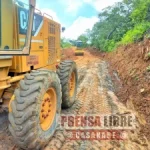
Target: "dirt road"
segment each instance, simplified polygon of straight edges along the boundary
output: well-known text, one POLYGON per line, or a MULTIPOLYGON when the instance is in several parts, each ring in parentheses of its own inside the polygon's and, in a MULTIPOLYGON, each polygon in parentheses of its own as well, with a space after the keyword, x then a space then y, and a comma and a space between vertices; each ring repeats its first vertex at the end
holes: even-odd
MULTIPOLYGON (((79 114, 77 115, 84 114, 111 114, 115 113, 120 114, 137 114, 129 110, 121 103, 119 101, 115 94, 115 87, 109 74, 108 65, 109 65, 106 61, 101 61, 99 57, 94 56, 87 52, 86 52, 84 57, 79 57, 75 60, 78 66, 79 80, 79 85, 75 103, 72 108, 66 110, 62 110, 62 114, 79 114)), ((140 150, 149 150, 150 146, 147 140, 140 132, 140 128, 141 118, 137 118, 136 130, 128 131, 127 139, 122 141, 93 141, 77 140, 79 141, 73 140, 68 140, 66 131, 58 128, 52 139, 44 150, 129 150, 133 149, 140 150)), ((0 130, 0 150, 15 150, 19 149, 13 144, 12 139, 8 131, 7 126, 7 120, 5 123, 6 127, 0 130)), ((116 80, 120 80, 119 79, 116 74, 116 80)))

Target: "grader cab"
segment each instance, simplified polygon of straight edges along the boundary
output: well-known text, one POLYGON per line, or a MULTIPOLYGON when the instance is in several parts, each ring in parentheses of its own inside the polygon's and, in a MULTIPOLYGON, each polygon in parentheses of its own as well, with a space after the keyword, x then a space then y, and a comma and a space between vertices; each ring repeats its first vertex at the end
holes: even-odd
POLYGON ((7 107, 9 111, 9 129, 13 137, 15 143, 20 147, 24 149, 42 149, 48 142, 53 135, 57 126, 59 116, 61 111, 61 107, 66 108, 70 107, 74 104, 77 88, 77 70, 75 62, 69 60, 61 61, 60 37, 61 29, 60 24, 54 21, 50 15, 41 12, 35 8, 36 0, 29 0, 29 4, 25 4, 17 0, 0 0, 0 66, 0 104, 2 109, 7 107))

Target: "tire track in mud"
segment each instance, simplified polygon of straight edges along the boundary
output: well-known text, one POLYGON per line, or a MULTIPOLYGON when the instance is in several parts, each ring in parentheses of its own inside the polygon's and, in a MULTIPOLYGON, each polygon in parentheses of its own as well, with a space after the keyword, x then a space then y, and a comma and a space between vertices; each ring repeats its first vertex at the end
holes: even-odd
MULTIPOLYGON (((89 61, 87 65, 86 65, 79 69, 79 85, 75 103, 72 107, 72 108, 65 110, 62 111, 62 114, 114 114, 118 113, 116 114, 132 113, 132 111, 128 110, 125 106, 118 102, 118 100, 114 92, 115 90, 110 76, 108 72, 108 65, 106 62, 102 61, 96 61, 91 63, 89 61)), ((137 133, 133 131, 129 132, 129 140, 125 141, 96 141, 98 140, 92 141, 80 141, 82 140, 77 141, 67 140, 66 133, 65 129, 62 131, 58 130, 55 134, 53 139, 51 140, 49 144, 44 150, 129 150, 133 149, 142 150, 149 150, 150 148, 147 140, 143 137, 142 136, 140 140, 138 139, 137 139, 139 132, 137 128, 137 133), (62 139, 59 138, 61 137, 62 139), (144 141, 143 143, 141 142, 144 141)))
MULTIPOLYGON (((105 62, 91 62, 93 63, 88 63, 88 65, 79 69, 79 86, 76 98, 76 102, 72 107, 72 108, 65 110, 62 111, 63 114, 87 114, 85 113, 92 114, 111 114, 114 110, 115 106, 113 109, 110 105, 110 100, 109 100, 107 92, 109 88, 113 89, 112 83, 110 81, 111 78, 106 77, 107 73, 108 73, 107 66, 105 62)), ((60 139, 58 143, 57 143, 56 139, 52 139, 49 144, 45 149, 46 150, 55 150, 59 149, 63 150, 69 149, 67 150, 75 149, 80 150, 93 149, 97 150, 101 148, 101 144, 102 145, 100 141, 81 141, 81 140, 77 142, 75 141, 66 141, 64 140, 60 145, 60 139), (58 144, 59 142, 59 146, 57 145, 56 147, 56 143, 58 144)), ((65 137, 65 130, 60 133, 65 137)), ((60 132, 58 131, 55 133, 57 134, 60 132)))

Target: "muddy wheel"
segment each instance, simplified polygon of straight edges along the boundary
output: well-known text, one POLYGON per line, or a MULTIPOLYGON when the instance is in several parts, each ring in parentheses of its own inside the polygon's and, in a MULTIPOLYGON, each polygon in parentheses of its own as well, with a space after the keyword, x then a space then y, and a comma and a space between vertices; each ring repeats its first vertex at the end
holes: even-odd
POLYGON ((66 60, 66 61, 61 62, 57 70, 57 73, 60 79, 62 87, 62 107, 64 108, 68 108, 72 106, 75 100, 75 98, 77 90, 78 75, 77 72, 76 64, 75 62, 70 60, 66 60))
POLYGON ((47 144, 54 133, 57 126, 58 120, 58 115, 60 115, 61 107, 61 101, 62 97, 61 92, 61 88, 60 81, 56 73, 51 71, 45 70, 39 70, 37 71, 32 71, 31 74, 27 74, 24 80, 20 81, 20 85, 19 89, 16 89, 14 99, 10 102, 9 125, 9 129, 13 137, 16 144, 20 147, 24 149, 32 149, 37 150, 44 147, 47 144))

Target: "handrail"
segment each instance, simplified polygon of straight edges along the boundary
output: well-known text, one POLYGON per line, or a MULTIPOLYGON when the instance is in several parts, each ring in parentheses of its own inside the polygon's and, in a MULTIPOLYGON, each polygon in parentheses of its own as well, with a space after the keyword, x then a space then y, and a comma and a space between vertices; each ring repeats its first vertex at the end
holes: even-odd
POLYGON ((42 16, 42 14, 41 10, 40 10, 36 8, 34 9, 37 10, 38 10, 40 15, 42 16))
POLYGON ((45 15, 49 16, 53 21, 53 17, 46 13, 44 13, 43 16, 45 15))

